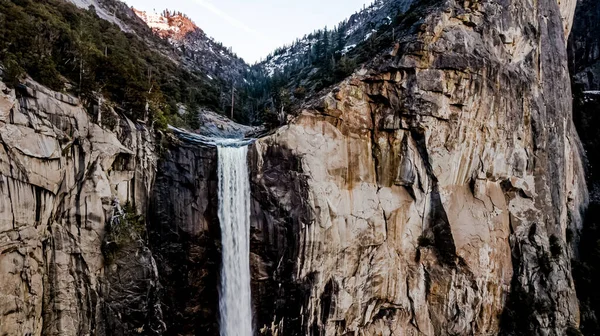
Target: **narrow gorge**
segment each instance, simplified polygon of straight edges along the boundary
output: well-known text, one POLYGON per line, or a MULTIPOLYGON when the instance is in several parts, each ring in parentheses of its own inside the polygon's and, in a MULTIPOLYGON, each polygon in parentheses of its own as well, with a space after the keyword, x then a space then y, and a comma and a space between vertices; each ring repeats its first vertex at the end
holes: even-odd
MULTIPOLYGON (((598 92, 600 6, 593 0, 477 0, 385 0, 357 16, 367 23, 355 32, 368 31, 369 23, 395 16, 352 49, 360 63, 331 86, 310 82, 323 74, 316 67, 289 78, 290 103, 279 110, 274 127, 242 125, 202 108, 195 127, 156 128, 159 122, 111 104, 53 90, 28 76, 17 83, 0 85, 0 335, 218 335, 222 336, 381 335, 596 335, 600 298, 594 291, 599 235, 596 223, 598 199, 596 171, 598 92)), ((266 72, 293 58, 293 49, 267 61, 266 72)), ((226 82, 243 72, 224 58, 214 62, 227 63, 226 82)), ((108 0, 96 2, 98 17, 115 9, 108 0)), ((117 24, 128 26, 136 14, 125 9, 117 24)), ((184 54, 180 63, 186 65, 206 60, 184 54)), ((208 66, 202 69, 216 78, 221 73, 208 66)), ((181 120, 188 112, 180 107, 181 120)))

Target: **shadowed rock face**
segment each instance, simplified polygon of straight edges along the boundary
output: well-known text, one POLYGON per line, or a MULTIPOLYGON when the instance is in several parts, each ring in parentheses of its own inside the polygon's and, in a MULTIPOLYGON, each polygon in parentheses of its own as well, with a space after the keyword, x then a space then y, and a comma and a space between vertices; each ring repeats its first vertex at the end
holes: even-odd
POLYGON ((308 329, 302 312, 309 299, 313 279, 308 277, 299 281, 296 275, 297 263, 305 252, 300 243, 303 223, 313 222, 314 216, 309 199, 308 175, 303 171, 301 159, 294 155, 290 149, 275 143, 261 143, 253 147, 250 155, 251 179, 252 187, 251 250, 252 292, 255 309, 256 327, 266 334, 284 327, 287 335, 307 335, 308 329))
POLYGON ((162 287, 161 300, 169 334, 194 335, 218 335, 218 292, 220 261, 220 229, 218 219, 218 192, 216 148, 202 147, 177 143, 169 147, 159 166, 150 209, 149 232, 152 249, 157 262, 162 287))
POLYGON ((597 21, 600 16, 600 7, 595 1, 579 0, 576 14, 578 19, 574 21, 572 34, 569 41, 570 46, 569 51, 570 51, 569 58, 571 71, 573 75, 573 82, 579 86, 585 91, 599 90, 600 86, 600 39, 598 36, 600 33, 600 23, 597 21))
POLYGON ((574 99, 574 110, 573 117, 585 149, 586 154, 586 176, 590 193, 590 205, 586 214, 583 231, 578 247, 579 256, 574 268, 574 274, 582 315, 582 332, 586 335, 594 335, 600 333, 600 324, 598 320, 598 313, 600 309, 600 295, 596 289, 597 284, 600 279, 600 255, 598 248, 600 241, 600 175, 597 170, 600 165, 600 158, 597 154, 600 149, 600 138, 597 127, 600 123, 600 2, 585 0, 578 3, 575 21, 569 43, 569 64, 572 75, 574 99))

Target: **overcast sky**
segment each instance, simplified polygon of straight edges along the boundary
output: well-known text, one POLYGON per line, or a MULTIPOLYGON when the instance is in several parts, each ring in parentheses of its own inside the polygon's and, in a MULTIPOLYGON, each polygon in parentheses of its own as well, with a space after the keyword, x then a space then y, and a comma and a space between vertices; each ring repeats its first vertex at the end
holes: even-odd
POLYGON ((230 46, 237 55, 243 58, 249 63, 253 63, 263 58, 279 46, 293 42, 296 38, 326 26, 330 28, 362 8, 364 4, 369 4, 373 0, 167 0, 124 0, 130 5, 138 9, 151 12, 155 11, 159 13, 166 9, 180 11, 187 14, 202 29, 210 36, 221 42, 226 46, 230 46))

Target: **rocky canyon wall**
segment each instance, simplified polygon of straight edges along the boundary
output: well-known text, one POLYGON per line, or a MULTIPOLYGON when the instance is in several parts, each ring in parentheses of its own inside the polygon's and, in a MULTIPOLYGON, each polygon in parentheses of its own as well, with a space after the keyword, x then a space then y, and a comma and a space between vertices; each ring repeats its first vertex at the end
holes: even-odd
POLYGON ((29 81, 15 90, 0 86, 0 209, 0 335, 85 335, 126 334, 135 328, 149 329, 147 321, 154 320, 160 330, 160 309, 147 299, 157 286, 157 276, 151 253, 143 243, 132 239, 127 244, 106 241, 109 222, 114 214, 114 205, 129 203, 143 212, 147 207, 150 188, 154 178, 156 162, 153 134, 144 126, 121 117, 109 108, 103 108, 107 112, 91 116, 76 99, 50 90, 29 81), (112 253, 117 257, 112 261, 105 260, 104 246, 109 243, 120 244, 112 253), (129 249, 130 255, 127 259, 121 248, 129 249), (99 116, 105 117, 104 126, 100 126, 99 116))
POLYGON ((274 135, 257 141, 253 162, 254 180, 262 212, 253 226, 265 238, 280 230, 294 237, 274 261, 272 277, 262 277, 276 288, 301 288, 309 297, 296 312, 273 310, 273 322, 264 324, 272 334, 346 335, 465 335, 518 334, 561 335, 578 328, 580 317, 571 271, 572 243, 578 236, 587 199, 579 140, 573 127, 566 42, 575 3, 512 1, 446 2, 416 10, 426 18, 414 25, 393 50, 370 63, 310 107, 274 135), (274 154, 291 164, 277 164, 274 154))
POLYGON ((218 194, 217 159, 216 148, 178 141, 172 138, 168 149, 160 162, 151 203, 149 226, 149 233, 153 252, 157 262, 162 288, 161 300, 169 334, 194 335, 201 331, 206 335, 219 335, 218 322, 218 292, 220 261, 220 229, 218 217, 218 194))

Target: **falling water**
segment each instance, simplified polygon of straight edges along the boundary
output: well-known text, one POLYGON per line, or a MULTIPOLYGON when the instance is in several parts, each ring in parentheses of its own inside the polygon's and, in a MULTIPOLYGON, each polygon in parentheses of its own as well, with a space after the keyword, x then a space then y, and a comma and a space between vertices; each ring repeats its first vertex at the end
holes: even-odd
POLYGON ((219 217, 222 235, 222 258, 221 283, 219 291, 220 299, 220 336, 252 336, 252 318, 250 284, 249 249, 250 211, 250 194, 248 170, 246 161, 248 146, 232 147, 220 145, 218 151, 219 199, 219 217))

